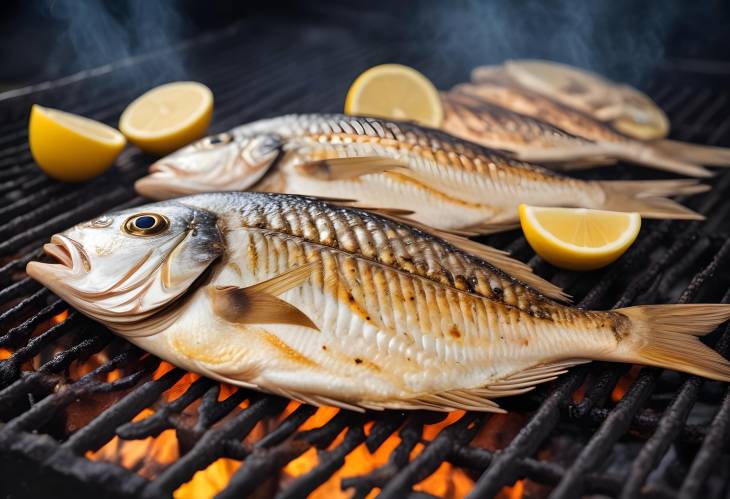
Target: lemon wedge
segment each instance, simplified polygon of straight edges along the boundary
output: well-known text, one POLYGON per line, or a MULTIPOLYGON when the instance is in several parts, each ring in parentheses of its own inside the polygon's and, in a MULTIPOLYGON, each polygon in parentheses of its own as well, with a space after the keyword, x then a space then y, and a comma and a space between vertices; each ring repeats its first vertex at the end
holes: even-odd
POLYGON ((424 75, 412 68, 397 64, 385 64, 370 68, 363 73, 353 82, 346 97, 345 114, 375 116, 398 120, 414 121, 422 125, 436 128, 441 125, 443 118, 443 110, 437 89, 424 75))
POLYGON ((641 218, 639 214, 598 210, 566 208, 539 207, 520 204, 519 209, 521 226, 528 242, 538 255, 554 265, 563 268, 573 270, 591 270, 605 266, 619 258, 634 242, 640 230, 641 218))
POLYGON ((31 109, 28 133, 30 149, 34 159, 44 172, 56 179, 69 182, 77 182, 87 180, 100 174, 109 168, 127 143, 124 136, 116 130, 102 123, 80 116, 54 109, 33 105, 31 109))
POLYGON ((129 104, 120 117, 119 128, 129 140, 145 152, 158 155, 167 154, 205 135, 211 120, 213 108, 213 94, 207 86, 196 82, 174 82, 159 86, 145 93, 129 104))

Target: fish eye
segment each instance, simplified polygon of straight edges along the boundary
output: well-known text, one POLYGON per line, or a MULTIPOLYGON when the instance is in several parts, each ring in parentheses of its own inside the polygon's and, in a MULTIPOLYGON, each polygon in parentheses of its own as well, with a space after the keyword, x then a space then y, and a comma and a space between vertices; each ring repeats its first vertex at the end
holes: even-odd
POLYGON ((146 236, 158 234, 160 233, 169 227, 169 221, 165 216, 152 213, 142 213, 129 217, 126 221, 123 226, 125 232, 137 236, 146 236))
POLYGON ((203 140, 203 147, 213 147, 215 146, 229 143, 232 139, 231 135, 227 133, 220 133, 222 134, 215 135, 207 138, 203 140))

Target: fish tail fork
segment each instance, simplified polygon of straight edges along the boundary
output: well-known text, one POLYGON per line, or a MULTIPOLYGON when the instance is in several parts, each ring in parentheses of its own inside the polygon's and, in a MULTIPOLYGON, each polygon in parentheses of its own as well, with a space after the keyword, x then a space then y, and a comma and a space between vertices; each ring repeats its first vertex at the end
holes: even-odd
POLYGON ((710 186, 700 183, 692 179, 679 179, 675 180, 603 181, 599 182, 604 194, 604 198, 600 206, 594 208, 626 212, 637 212, 646 218, 693 220, 703 220, 704 216, 668 198, 667 196, 682 195, 691 195, 709 190, 710 186))
POLYGON ((730 318, 730 304, 680 304, 678 305, 649 305, 624 308, 614 311, 629 319, 622 331, 619 327, 620 338, 617 349, 605 359, 610 360, 637 363, 676 370, 720 381, 730 382, 730 362, 718 353, 702 343, 698 337, 714 331, 717 326, 730 318))

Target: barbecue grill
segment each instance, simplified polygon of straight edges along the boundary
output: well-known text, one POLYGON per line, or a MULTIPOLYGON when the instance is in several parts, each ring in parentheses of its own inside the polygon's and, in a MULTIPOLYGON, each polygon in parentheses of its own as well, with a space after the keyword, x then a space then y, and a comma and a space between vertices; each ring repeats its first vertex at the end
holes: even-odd
MULTIPOLYGON (((467 78, 468 74, 442 74, 426 51, 414 46, 385 48, 371 45, 340 29, 318 24, 263 29, 258 22, 248 21, 177 46, 0 95, 0 454, 0 491, 6 497, 115 497, 122 498, 189 497, 193 486, 198 497, 333 497, 338 493, 363 498, 378 492, 381 497, 575 497, 583 495, 665 498, 728 497, 730 486, 730 396, 729 385, 656 369, 597 362, 579 367, 526 395, 501 400, 509 415, 385 411, 360 413, 301 405, 279 397, 223 385, 175 368, 140 350, 75 311, 23 273, 26 262, 41 257, 40 245, 54 233, 104 212, 144 202, 133 192, 132 183, 144 174, 151 159, 128 147, 110 173, 80 186, 51 181, 34 165, 26 141, 27 114, 32 102, 56 107, 114 124, 125 104, 152 85, 183 77, 204 82, 217 97, 213 133, 256 119, 291 112, 339 112, 347 86, 365 67, 395 60, 417 67, 444 87, 467 78), (171 57, 185 60, 184 76, 165 64, 171 57), (254 42, 268 51, 249 50, 254 42)), ((730 170, 711 179, 712 192, 683 201, 709 218, 704 222, 647 221, 637 242, 625 256, 607 269, 588 273, 560 271, 539 259, 516 231, 484 239, 507 250, 568 291, 583 308, 607 308, 649 303, 730 301, 730 170)), ((669 113, 676 139, 730 146, 730 71, 698 65, 662 66, 644 89, 669 113)), ((586 177, 659 178, 660 174, 630 166, 583 172, 586 177)), ((730 352, 730 332, 725 325, 705 339, 726 357, 730 352)))

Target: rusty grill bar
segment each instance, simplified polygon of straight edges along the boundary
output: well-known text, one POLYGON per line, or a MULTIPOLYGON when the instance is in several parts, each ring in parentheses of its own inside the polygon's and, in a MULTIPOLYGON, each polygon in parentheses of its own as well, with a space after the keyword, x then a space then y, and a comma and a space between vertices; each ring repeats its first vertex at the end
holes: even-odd
MULTIPOLYGON (((50 320, 68 307, 22 272, 28 260, 40 257, 39 244, 54 232, 110 209, 142 203, 130 186, 144 173, 149 159, 133 148, 123 152, 114 171, 82 186, 55 183, 37 171, 27 147, 26 118, 31 102, 59 107, 112 124, 125 104, 143 89, 171 78, 155 69, 167 57, 184 56, 189 77, 210 85, 216 97, 215 132, 257 118, 291 112, 339 111, 347 84, 365 67, 394 59, 399 49, 369 44, 336 28, 324 26, 264 29, 249 21, 169 50, 0 96, 0 355, 0 435, 0 465, 5 472, 0 491, 18 496, 72 490, 76 498, 94 494, 122 498, 167 496, 221 456, 244 462, 218 497, 231 498, 252 494, 302 498, 327 482, 359 445, 374 453, 393 434, 399 439, 386 464, 365 475, 343 477, 340 485, 362 499, 378 488, 384 498, 427 497, 415 487, 446 462, 464 469, 475 482, 471 497, 492 497, 521 478, 534 496, 573 497, 586 493, 626 498, 722 497, 730 488, 730 392, 727 385, 650 368, 642 369, 616 403, 610 398, 629 366, 599 363, 582 366, 525 396, 502 400, 512 415, 458 414, 433 439, 424 438, 424 429, 447 418, 444 414, 424 412, 353 413, 340 411, 322 427, 300 430, 316 409, 303 405, 284 416, 288 400, 241 389, 223 398, 221 384, 200 377, 175 398, 162 396, 187 376, 183 369, 159 370, 161 362, 109 333, 106 329, 73 311, 59 324, 50 320), (84 457, 117 436, 123 441, 154 437, 171 428, 176 435, 181 456, 148 479, 124 467, 84 457), (318 449, 318 465, 279 488, 276 475, 290 462, 313 447, 318 449), (487 426, 506 422, 521 417, 517 433, 504 445, 480 445, 475 439, 487 426), (69 373, 94 355, 107 359, 77 377, 69 373), (266 429, 260 439, 246 439, 257 427, 266 429), (143 420, 132 420, 147 407, 155 412, 143 420), (119 370, 116 379, 107 382, 109 373, 119 370)), ((730 245, 727 220, 730 215, 730 171, 713 178, 713 192, 689 200, 688 205, 709 217, 706 222, 648 222, 633 248, 612 268, 587 274, 559 271, 536 258, 523 238, 513 233, 489 237, 490 243, 507 248, 578 298, 581 307, 605 308, 655 302, 730 301, 730 245)), ((730 98, 707 77, 665 70, 648 90, 671 116, 676 138, 730 146, 730 98)), ((401 47, 412 63, 446 86, 467 75, 453 75, 454 81, 438 80, 439 68, 415 47, 401 47)), ((707 339, 724 355, 730 354, 730 328, 724 327, 707 339)), ((618 167, 611 175, 628 177, 634 167, 618 167)))

